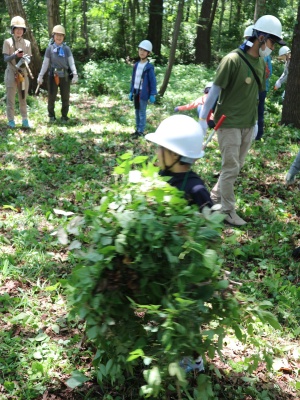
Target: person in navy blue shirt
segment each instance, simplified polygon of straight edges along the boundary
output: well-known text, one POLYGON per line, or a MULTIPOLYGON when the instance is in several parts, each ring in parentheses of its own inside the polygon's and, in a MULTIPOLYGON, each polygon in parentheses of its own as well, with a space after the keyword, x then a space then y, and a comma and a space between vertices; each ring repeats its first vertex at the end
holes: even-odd
POLYGON ((154 66, 149 62, 148 57, 152 50, 152 43, 148 40, 143 40, 138 47, 138 51, 140 60, 134 65, 132 74, 130 91, 129 96, 129 100, 134 101, 136 122, 136 130, 133 134, 135 138, 143 137, 146 124, 146 110, 148 101, 153 104, 156 98, 155 97, 157 93, 155 72, 154 71, 154 66))

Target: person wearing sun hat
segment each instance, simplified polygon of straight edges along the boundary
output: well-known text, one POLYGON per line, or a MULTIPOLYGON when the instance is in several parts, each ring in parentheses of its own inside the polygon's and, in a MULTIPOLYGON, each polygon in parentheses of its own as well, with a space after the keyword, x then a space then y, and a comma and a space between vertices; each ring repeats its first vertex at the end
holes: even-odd
POLYGON ((146 135, 145 139, 158 145, 157 153, 161 177, 169 177, 168 183, 173 186, 184 192, 185 196, 189 203, 198 205, 200 210, 206 206, 211 208, 213 204, 208 191, 202 179, 196 173, 192 171, 191 167, 197 159, 203 157, 204 153, 202 149, 203 143, 203 133, 198 123, 191 117, 184 115, 173 115, 162 121, 155 132, 146 135))

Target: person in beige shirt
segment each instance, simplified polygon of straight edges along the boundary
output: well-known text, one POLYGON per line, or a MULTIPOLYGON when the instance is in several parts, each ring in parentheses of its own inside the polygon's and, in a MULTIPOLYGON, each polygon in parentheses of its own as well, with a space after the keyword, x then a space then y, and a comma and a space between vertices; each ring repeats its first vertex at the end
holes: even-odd
POLYGON ((26 100, 28 92, 29 82, 28 74, 25 63, 29 64, 31 55, 31 46, 30 42, 22 37, 26 31, 26 27, 24 19, 20 16, 12 17, 11 24, 11 31, 12 37, 4 41, 3 46, 3 50, 4 60, 7 64, 4 80, 5 81, 7 101, 6 110, 9 128, 15 128, 15 101, 16 93, 18 93, 19 105, 20 112, 22 119, 22 128, 30 128, 27 113, 27 105, 26 100))

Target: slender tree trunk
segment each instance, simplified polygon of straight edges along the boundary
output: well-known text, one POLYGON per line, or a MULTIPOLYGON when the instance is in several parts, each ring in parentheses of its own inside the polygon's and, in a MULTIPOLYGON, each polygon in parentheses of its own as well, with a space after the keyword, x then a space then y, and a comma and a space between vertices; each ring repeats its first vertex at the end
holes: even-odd
POLYGON ((173 34, 171 47, 170 52, 168 65, 165 73, 164 80, 161 87, 159 91, 160 96, 163 96, 167 88, 168 83, 170 78, 173 65, 175 60, 175 56, 178 37, 179 36, 180 28, 183 17, 184 1, 186 0, 179 0, 176 21, 175 21, 173 34))
POLYGON ((225 1, 227 0, 221 0, 221 11, 219 21, 218 37, 217 40, 217 49, 220 50, 221 41, 221 37, 223 21, 225 9, 225 1))
MULTIPOLYGON (((32 55, 32 59, 30 64, 30 68, 35 79, 30 79, 30 92, 34 91, 37 85, 37 81, 36 79, 40 70, 42 63, 42 58, 39 51, 38 45, 34 36, 27 22, 26 23, 27 29, 24 38, 28 39, 31 43, 32 55)), ((5 2, 10 18, 12 18, 15 16, 21 16, 26 22, 26 17, 25 12, 23 8, 21 0, 5 0, 5 2)))
POLYGON ((158 58, 158 62, 161 58, 161 47, 162 39, 163 17, 163 0, 151 0, 149 7, 149 16, 148 35, 148 39, 152 42, 153 46, 153 52, 158 58))
POLYGON ((294 32, 291 51, 292 57, 290 62, 289 69, 288 77, 286 85, 285 96, 283 104, 282 115, 281 123, 286 125, 291 124, 299 129, 300 127, 300 115, 299 111, 300 97, 300 78, 299 80, 300 72, 300 4, 298 7, 297 24, 296 22, 294 26, 294 32))
POLYGON ((91 58, 91 54, 90 49, 88 37, 87 18, 87 2, 86 0, 82 0, 82 4, 83 20, 83 35, 85 39, 86 51, 86 53, 89 59, 91 58))
POLYGON ((210 37, 212 25, 214 18, 217 4, 217 0, 203 0, 200 16, 198 23, 197 34, 195 42, 196 51, 195 52, 195 63, 202 63, 209 66, 211 61, 211 44, 210 37))
POLYGON ((266 10, 266 0, 256 0, 255 4, 254 19, 254 23, 256 22, 258 18, 265 14, 266 10))
POLYGON ((59 4, 59 0, 47 0, 47 7, 48 25, 48 29, 49 37, 51 37, 53 29, 54 26, 60 24, 59 4))

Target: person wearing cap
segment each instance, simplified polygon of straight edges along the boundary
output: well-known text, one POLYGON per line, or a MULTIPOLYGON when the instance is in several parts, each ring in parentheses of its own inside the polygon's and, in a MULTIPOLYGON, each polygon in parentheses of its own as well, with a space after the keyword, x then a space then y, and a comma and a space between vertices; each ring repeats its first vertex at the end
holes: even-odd
MULTIPOLYGON (((197 108, 197 112, 198 118, 201 111, 202 107, 205 102, 208 95, 210 89, 213 83, 214 82, 208 82, 204 89, 204 95, 198 98, 192 102, 188 104, 180 106, 175 107, 174 112, 191 110, 192 109, 197 108)), ((209 128, 214 128, 215 126, 213 113, 211 113, 209 118, 208 123, 209 128)))
POLYGON ((11 19, 11 38, 5 40, 3 44, 3 50, 4 60, 7 64, 4 81, 5 81, 6 91, 6 111, 9 128, 15 128, 15 101, 16 93, 18 93, 19 107, 22 120, 22 128, 30 128, 27 113, 27 105, 26 101, 28 92, 29 83, 28 73, 25 62, 29 65, 32 54, 30 41, 22 38, 26 31, 26 26, 25 21, 21 16, 16 16, 11 19))
POLYGON ((251 146, 252 139, 254 135, 257 118, 257 104, 259 93, 265 89, 265 79, 266 79, 264 58, 272 53, 276 43, 284 45, 282 38, 282 27, 280 21, 272 15, 265 15, 258 19, 254 25, 251 36, 237 49, 226 55, 221 61, 216 73, 212 87, 200 114, 199 123, 205 135, 207 128, 206 119, 213 105, 217 101, 214 117, 216 123, 223 115, 227 116, 222 126, 217 132, 222 161, 221 173, 217 182, 211 192, 211 198, 216 203, 221 203, 223 213, 227 215, 225 221, 234 226, 241 226, 247 223, 236 213, 235 202, 234 185, 245 161, 246 156, 251 146))
MULTIPOLYGON (((282 61, 284 61, 285 65, 284 66, 284 70, 282 74, 278 80, 276 82, 274 86, 274 89, 277 90, 282 86, 282 84, 286 82, 288 77, 288 71, 290 63, 291 57, 291 51, 289 47, 288 46, 284 46, 279 49, 279 54, 278 59, 282 61)), ((285 92, 284 92, 282 96, 282 98, 284 98, 285 92)))
POLYGON ((56 121, 55 108, 55 103, 58 91, 58 87, 60 88, 61 102, 62 102, 61 111, 61 121, 66 123, 69 119, 68 114, 69 110, 70 90, 70 83, 75 84, 78 80, 78 76, 73 55, 70 48, 64 41, 66 33, 64 27, 60 25, 56 25, 53 29, 50 43, 46 50, 42 66, 37 81, 39 86, 43 84, 43 78, 48 70, 48 110, 49 122, 51 123, 56 121))
POLYGON ((131 81, 130 92, 128 97, 130 101, 134 101, 136 126, 136 129, 133 135, 134 138, 143 137, 146 124, 146 109, 149 100, 152 104, 156 101, 157 87, 154 66, 149 62, 148 57, 152 50, 152 43, 148 40, 144 40, 139 43, 138 48, 139 61, 134 64, 132 74, 131 81))
POLYGON ((213 204, 209 193, 202 179, 196 173, 192 171, 191 167, 197 159, 203 157, 204 153, 202 150, 203 140, 203 133, 198 123, 191 117, 184 115, 174 115, 163 120, 156 130, 156 131, 145 136, 146 140, 154 143, 159 146, 157 152, 161 176, 170 178, 168 183, 185 193, 185 197, 191 204, 195 204, 201 209, 206 206, 211 208, 213 204))

